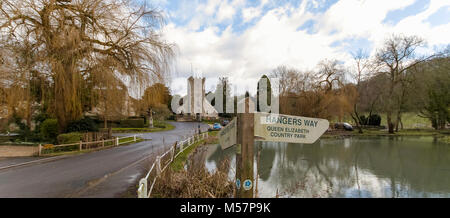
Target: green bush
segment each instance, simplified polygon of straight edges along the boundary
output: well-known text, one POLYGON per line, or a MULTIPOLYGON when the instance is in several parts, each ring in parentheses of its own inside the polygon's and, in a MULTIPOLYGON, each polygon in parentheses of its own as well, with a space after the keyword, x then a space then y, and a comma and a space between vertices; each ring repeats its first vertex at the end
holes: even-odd
POLYGON ((98 131, 98 127, 95 121, 87 117, 80 120, 76 121, 70 123, 67 128, 67 132, 96 132, 98 131))
POLYGON ((362 115, 361 117, 360 115, 360 125, 368 125, 368 121, 366 117, 364 116, 366 115, 362 115))
POLYGON ((365 115, 360 116, 360 124, 363 125, 376 126, 380 126, 381 124, 381 116, 377 114, 374 114, 368 117, 364 116, 365 115))
POLYGON ((125 120, 121 120, 120 123, 120 128, 144 128, 145 126, 144 119, 127 119, 125 120))
POLYGON ((369 125, 372 126, 380 126, 381 124, 381 120, 382 120, 380 115, 376 114, 374 114, 370 116, 369 119, 369 125))
POLYGON ((78 132, 70 132, 72 133, 61 134, 57 136, 58 145, 59 144, 70 144, 74 143, 79 142, 82 140, 83 134, 78 132))
POLYGON ((40 128, 40 132, 43 139, 48 141, 51 142, 55 142, 58 134, 58 123, 56 119, 47 119, 41 124, 40 128))
POLYGON ((176 121, 176 116, 172 114, 173 115, 168 116, 167 120, 174 121, 176 121))
POLYGON ((169 127, 170 125, 167 123, 163 121, 158 120, 154 120, 153 125, 154 128, 159 128, 164 129, 169 127))

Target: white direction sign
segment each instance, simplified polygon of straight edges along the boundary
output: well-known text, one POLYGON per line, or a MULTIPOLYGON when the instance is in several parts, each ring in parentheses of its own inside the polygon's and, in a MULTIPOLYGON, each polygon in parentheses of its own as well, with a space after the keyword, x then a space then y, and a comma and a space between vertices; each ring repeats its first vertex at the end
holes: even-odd
POLYGON ((255 113, 255 121, 254 126, 255 140, 260 141, 270 141, 294 143, 312 144, 329 128, 329 124, 328 120, 322 119, 275 114, 263 113, 255 113))
POLYGON ((236 144, 237 144, 237 122, 235 117, 234 119, 219 132, 219 143, 221 146, 223 150, 224 150, 236 144))

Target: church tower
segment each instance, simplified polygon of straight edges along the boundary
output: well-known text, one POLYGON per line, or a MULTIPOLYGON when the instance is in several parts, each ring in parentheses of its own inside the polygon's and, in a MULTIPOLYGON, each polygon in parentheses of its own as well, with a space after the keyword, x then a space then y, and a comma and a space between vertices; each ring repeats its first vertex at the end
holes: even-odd
POLYGON ((192 76, 188 78, 188 99, 187 106, 189 110, 188 109, 188 114, 198 120, 201 120, 201 115, 205 113, 204 109, 205 95, 205 78, 200 78, 192 77, 192 76))

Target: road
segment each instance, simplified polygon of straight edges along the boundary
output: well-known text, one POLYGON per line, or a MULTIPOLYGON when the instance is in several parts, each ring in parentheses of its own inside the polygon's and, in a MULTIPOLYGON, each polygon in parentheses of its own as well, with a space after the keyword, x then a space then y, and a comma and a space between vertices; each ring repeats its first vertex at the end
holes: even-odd
MULTIPOLYGON (((121 197, 127 191, 129 187, 137 183, 140 178, 138 178, 148 167, 150 163, 149 157, 158 150, 163 151, 163 140, 166 148, 167 148, 176 141, 185 139, 188 136, 192 135, 200 124, 202 131, 207 131, 208 125, 197 123, 184 123, 170 122, 176 127, 172 131, 149 133, 143 133, 142 138, 151 140, 130 145, 117 147, 89 153, 70 156, 61 159, 48 162, 36 163, 29 165, 0 170, 0 197, 40 197, 38 198, 55 197, 61 198, 68 197, 100 197, 104 198, 121 197)), ((11 162, 16 163, 24 159, 7 159, 5 160, 0 160, 0 166, 4 166, 11 162)), ((132 134, 116 134, 119 136, 134 135, 132 134)), ((30 157, 25 159, 29 161, 30 157)))

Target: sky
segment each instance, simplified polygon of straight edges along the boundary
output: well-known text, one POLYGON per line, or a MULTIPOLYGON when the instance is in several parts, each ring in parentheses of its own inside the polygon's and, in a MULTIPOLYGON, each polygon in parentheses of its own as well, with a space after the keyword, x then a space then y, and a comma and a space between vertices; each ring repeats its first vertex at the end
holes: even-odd
POLYGON ((170 86, 173 94, 186 95, 187 78, 192 75, 206 77, 206 91, 213 91, 220 77, 228 77, 231 83, 239 87, 239 92, 244 93, 246 89, 252 93, 256 93, 256 82, 263 74, 269 74, 278 66, 283 65, 303 70, 313 70, 320 60, 327 59, 338 59, 347 67, 353 66, 351 54, 360 48, 372 56, 382 44, 384 40, 393 34, 416 35, 425 39, 428 45, 417 52, 429 54, 448 45, 450 41, 450 1, 445 0, 300 0, 145 0, 148 4, 165 12, 166 24, 162 30, 163 39, 176 45, 176 56, 173 62, 170 86))

